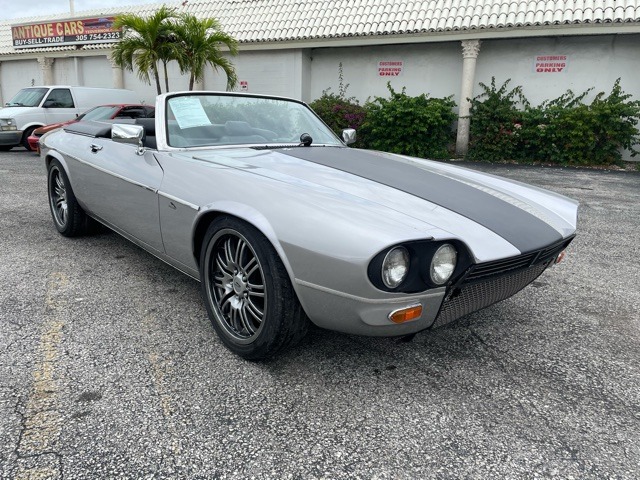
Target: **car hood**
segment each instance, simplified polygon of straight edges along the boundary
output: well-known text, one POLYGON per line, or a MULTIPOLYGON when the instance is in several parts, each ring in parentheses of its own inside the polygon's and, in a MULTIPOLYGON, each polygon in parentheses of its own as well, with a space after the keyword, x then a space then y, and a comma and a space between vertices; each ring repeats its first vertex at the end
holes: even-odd
POLYGON ((68 121, 45 125, 45 126, 37 128, 34 132, 35 135, 43 135, 43 134, 58 128, 71 124, 75 123, 78 121, 75 119, 68 121))
POLYGON ((425 223, 420 229, 436 229, 441 232, 428 232, 435 237, 456 237, 470 243, 476 259, 486 261, 496 254, 490 246, 500 239, 511 245, 513 255, 538 249, 559 241, 575 232, 577 209, 577 202, 561 195, 513 181, 448 164, 392 154, 341 147, 324 147, 318 146, 271 149, 238 148, 210 151, 190 152, 194 159, 242 169, 283 181, 297 182, 302 181, 328 188, 387 207, 380 212, 391 210, 425 223))
POLYGON ((0 109, 0 118, 11 118, 33 112, 35 107, 5 107, 0 109))

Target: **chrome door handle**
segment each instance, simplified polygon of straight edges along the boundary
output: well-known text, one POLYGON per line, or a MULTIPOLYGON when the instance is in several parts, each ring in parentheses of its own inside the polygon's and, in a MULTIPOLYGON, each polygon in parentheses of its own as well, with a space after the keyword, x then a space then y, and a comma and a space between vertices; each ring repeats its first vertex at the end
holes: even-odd
POLYGON ((91 144, 90 148, 91 148, 92 153, 96 153, 104 148, 103 147, 103 146, 95 144, 91 144))

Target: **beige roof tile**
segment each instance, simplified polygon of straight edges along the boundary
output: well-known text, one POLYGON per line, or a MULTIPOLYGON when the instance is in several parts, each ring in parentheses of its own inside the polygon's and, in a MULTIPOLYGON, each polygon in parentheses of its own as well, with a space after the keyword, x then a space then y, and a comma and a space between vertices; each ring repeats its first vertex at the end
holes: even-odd
MULTIPOLYGON (((184 7, 181 2, 167 3, 181 12, 189 12, 201 17, 217 17, 226 31, 244 44, 266 41, 289 41, 349 36, 390 35, 414 33, 418 34, 473 30, 500 30, 570 24, 609 23, 640 23, 640 0, 250 0, 190 0, 184 7)), ((109 49, 109 44, 88 45, 80 47, 68 46, 15 50, 12 45, 11 25, 67 18, 66 14, 54 15, 19 19, 0 23, 0 54, 109 49)), ((146 5, 78 12, 76 17, 109 16, 126 12, 147 15, 156 10, 162 3, 146 5)))

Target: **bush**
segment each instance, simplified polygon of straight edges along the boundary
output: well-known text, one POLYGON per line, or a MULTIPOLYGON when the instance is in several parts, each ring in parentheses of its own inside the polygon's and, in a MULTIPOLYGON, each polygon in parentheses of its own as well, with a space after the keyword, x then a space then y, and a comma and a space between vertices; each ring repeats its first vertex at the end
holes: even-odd
POLYGON ((523 96, 520 86, 508 92, 508 80, 499 88, 495 88, 495 78, 490 87, 480 83, 485 92, 472 100, 469 158, 481 160, 519 160, 581 165, 592 164, 608 165, 620 162, 622 148, 630 149, 633 155, 637 155, 634 145, 640 141, 637 126, 640 115, 640 101, 629 101, 630 95, 624 93, 620 86, 620 79, 616 80, 610 94, 598 93, 590 105, 583 102, 590 90, 577 96, 570 90, 558 98, 543 102, 539 107, 532 107, 523 96))
POLYGON ((414 97, 406 95, 404 87, 401 93, 395 92, 388 82, 387 87, 390 93, 390 98, 376 97, 373 102, 368 102, 365 107, 367 112, 365 121, 362 130, 367 141, 366 146, 373 149, 419 157, 440 158, 449 158, 448 148, 454 138, 451 127, 456 118, 453 110, 455 103, 451 97, 441 98, 430 98, 424 94, 414 97))
POLYGON ((522 126, 521 113, 518 109, 518 105, 527 103, 520 86, 508 91, 509 79, 500 88, 496 88, 494 77, 490 86, 480 83, 480 87, 484 90, 482 94, 472 100, 470 131, 470 139, 468 155, 468 159, 492 161, 501 160, 508 158, 517 158, 520 130, 522 126))
MULTIPOLYGON (((321 97, 310 103, 310 106, 335 133, 341 138, 342 130, 346 128, 352 128, 359 130, 365 120, 366 114, 365 108, 359 104, 356 100, 331 93, 325 89, 321 97)), ((360 137, 360 132, 358 132, 359 143, 363 143, 360 137)))

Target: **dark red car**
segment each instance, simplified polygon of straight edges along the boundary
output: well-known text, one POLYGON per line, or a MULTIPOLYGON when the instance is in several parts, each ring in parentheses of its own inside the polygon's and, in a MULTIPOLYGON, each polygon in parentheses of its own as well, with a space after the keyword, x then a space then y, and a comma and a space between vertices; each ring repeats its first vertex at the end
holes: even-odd
POLYGON ((94 107, 72 120, 48 125, 35 129, 31 135, 27 139, 31 150, 39 153, 39 147, 38 143, 41 136, 50 131, 77 122, 87 120, 105 120, 119 118, 154 118, 155 108, 152 106, 133 104, 109 104, 94 107))

